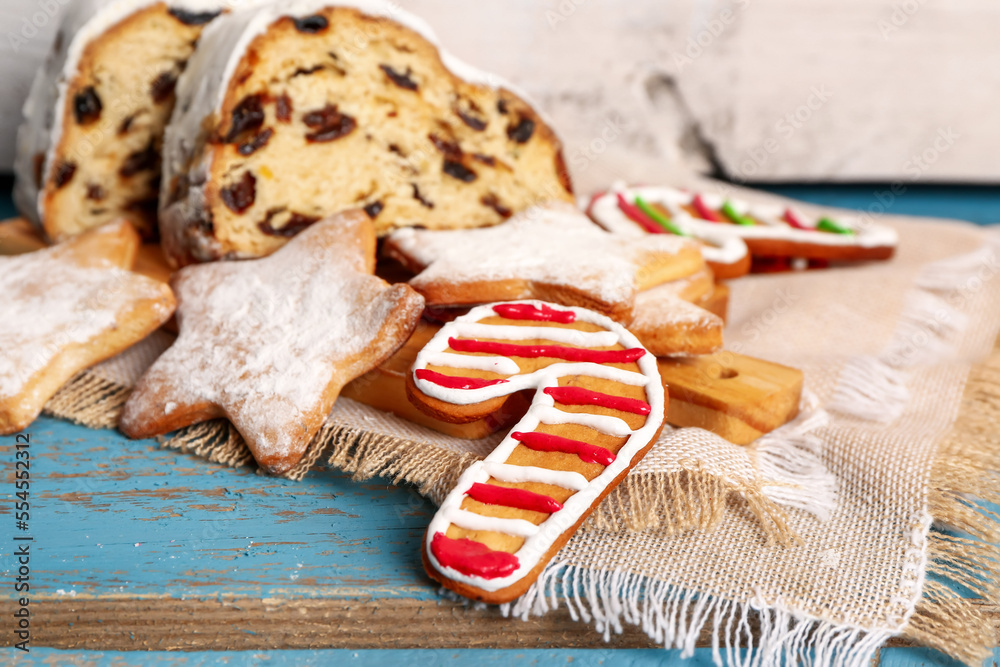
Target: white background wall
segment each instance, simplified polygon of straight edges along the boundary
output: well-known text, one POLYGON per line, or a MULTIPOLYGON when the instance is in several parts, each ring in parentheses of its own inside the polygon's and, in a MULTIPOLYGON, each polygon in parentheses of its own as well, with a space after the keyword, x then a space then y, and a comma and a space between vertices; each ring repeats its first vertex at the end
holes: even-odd
MULTIPOLYGON (((679 168, 721 169, 733 178, 753 180, 898 180, 999 182, 1000 170, 1000 3, 995 0, 560 0, 401 0, 401 5, 426 17, 450 50, 474 64, 497 72, 522 86, 554 120, 567 145, 567 159, 581 189, 596 188, 616 176, 652 182, 679 168)), ((5 92, 0 97, 0 168, 10 165, 15 127, 31 75, 48 47, 56 23, 47 16, 67 0, 0 0, 0 76, 5 92)))

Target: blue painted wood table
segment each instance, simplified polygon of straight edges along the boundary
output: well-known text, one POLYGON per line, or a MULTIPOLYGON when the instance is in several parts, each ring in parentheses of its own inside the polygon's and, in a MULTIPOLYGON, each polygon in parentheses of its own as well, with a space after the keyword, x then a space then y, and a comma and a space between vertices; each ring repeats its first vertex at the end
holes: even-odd
MULTIPOLYGON (((358 483, 335 471, 313 472, 300 483, 264 477, 245 469, 229 469, 160 447, 155 441, 130 441, 113 431, 98 431, 43 417, 25 432, 30 472, 27 516, 21 518, 16 506, 16 438, 0 438, 4 488, 0 489, 0 528, 3 579, 0 663, 37 664, 261 664, 279 665, 358 664, 658 664, 678 660, 677 652, 660 652, 640 631, 629 629, 606 645, 596 632, 570 619, 565 609, 528 622, 504 619, 495 609, 469 609, 441 597, 422 571, 417 545, 434 507, 411 489, 393 487, 379 480, 358 483), (30 599, 30 654, 16 650, 18 597, 30 599), (15 591, 20 567, 14 552, 27 553, 23 581, 31 590, 15 591)), ((882 664, 950 664, 941 654, 896 644, 882 651, 882 664)), ((710 664, 710 650, 698 650, 693 664, 710 664)), ((9 201, 0 201, 0 217, 9 212, 9 201)))

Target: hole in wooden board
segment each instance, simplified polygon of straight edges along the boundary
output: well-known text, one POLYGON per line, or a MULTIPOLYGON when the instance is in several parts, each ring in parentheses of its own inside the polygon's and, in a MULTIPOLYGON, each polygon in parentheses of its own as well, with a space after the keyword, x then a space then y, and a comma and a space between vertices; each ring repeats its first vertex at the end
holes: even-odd
POLYGON ((707 369, 708 376, 713 379, 724 380, 736 378, 739 374, 736 370, 717 364, 714 364, 707 369))

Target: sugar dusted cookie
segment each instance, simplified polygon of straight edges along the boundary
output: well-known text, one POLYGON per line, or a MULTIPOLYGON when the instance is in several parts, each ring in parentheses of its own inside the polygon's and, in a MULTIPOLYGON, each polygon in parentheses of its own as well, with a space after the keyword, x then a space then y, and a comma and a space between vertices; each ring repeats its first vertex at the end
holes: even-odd
POLYGON ((688 276, 705 267, 697 245, 683 238, 663 235, 655 237, 628 237, 610 234, 595 225, 572 205, 556 202, 532 208, 495 227, 469 230, 432 231, 408 228, 394 232, 386 241, 385 252, 418 274, 409 284, 423 294, 430 306, 465 305, 512 299, 536 298, 596 310, 618 321, 629 321, 637 291, 688 276))
POLYGON ((624 327, 593 311, 532 301, 481 306, 445 325, 418 355, 410 380, 410 397, 418 407, 437 417, 457 422, 470 421, 492 413, 512 395, 527 389, 536 392, 527 413, 489 456, 467 469, 431 521, 422 546, 425 566, 431 577, 460 594, 490 603, 505 603, 523 594, 550 560, 604 496, 611 491, 648 450, 662 427, 667 396, 654 359, 624 327))
POLYGON ((0 433, 9 434, 24 429, 37 417, 46 401, 77 372, 117 354, 147 336, 172 315, 176 301, 167 285, 127 271, 134 261, 140 238, 130 224, 121 220, 87 232, 65 243, 11 257, 0 257, 0 403, 0 433))
POLYGON ((32 225, 26 218, 13 218, 0 222, 0 256, 17 255, 41 249, 47 245, 37 228, 32 225))
POLYGON ((654 356, 696 355, 710 354, 722 348, 724 323, 720 317, 675 295, 673 285, 668 284, 640 292, 637 298, 634 317, 628 324, 628 328, 654 356))
POLYGON ((178 298, 179 337, 141 379, 124 408, 119 427, 130 437, 148 437, 217 417, 228 417, 243 437, 260 466, 271 473, 282 473, 295 465, 322 424, 344 384, 377 366, 407 340, 417 323, 424 300, 404 283, 391 286, 374 276, 375 235, 371 220, 355 209, 315 224, 273 255, 260 260, 216 263, 186 267, 171 279, 178 298))

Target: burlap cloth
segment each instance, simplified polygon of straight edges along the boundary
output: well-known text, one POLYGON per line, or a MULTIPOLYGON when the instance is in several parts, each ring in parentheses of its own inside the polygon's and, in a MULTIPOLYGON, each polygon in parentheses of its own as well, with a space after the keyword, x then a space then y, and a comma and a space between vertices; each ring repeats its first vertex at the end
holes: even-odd
MULTIPOLYGON (((977 498, 1000 501, 1000 354, 993 348, 1000 328, 1000 235, 962 224, 894 221, 902 240, 895 260, 836 270, 752 276, 733 282, 727 349, 803 368, 808 389, 801 418, 747 448, 736 447, 705 431, 667 429, 650 454, 567 545, 524 597, 503 609, 514 616, 541 613, 560 603, 607 635, 632 622, 665 646, 692 650, 703 628, 711 634, 716 660, 740 664, 752 656, 765 665, 802 657, 820 664, 864 665, 887 637, 905 635, 971 663, 980 661, 997 640, 980 606, 953 593, 949 583, 959 583, 986 600, 997 601, 997 557, 989 543, 1000 540, 996 517, 982 512, 977 498)), ((377 474, 416 485, 426 496, 439 501, 470 462, 490 451, 501 436, 474 441, 447 437, 343 398, 302 462, 289 476, 298 479, 315 466, 327 464, 367 477, 377 474)), ((80 375, 47 404, 47 412, 96 427, 113 427, 130 386, 171 339, 162 332, 122 355, 80 375)), ((238 434, 226 422, 212 422, 174 434, 165 444, 230 466, 253 463, 238 434)))

